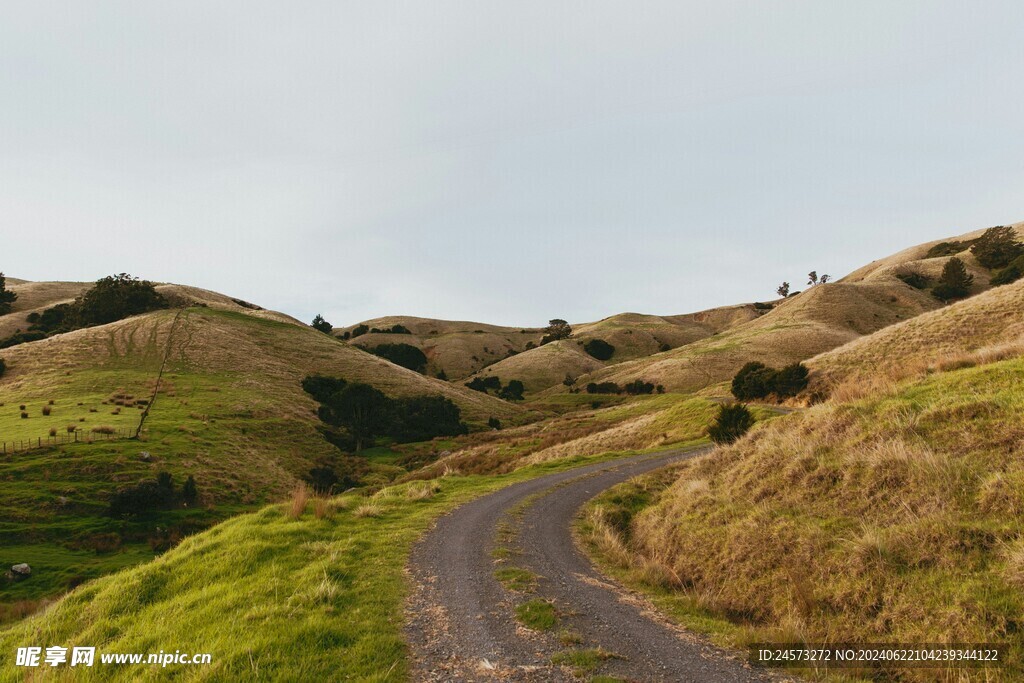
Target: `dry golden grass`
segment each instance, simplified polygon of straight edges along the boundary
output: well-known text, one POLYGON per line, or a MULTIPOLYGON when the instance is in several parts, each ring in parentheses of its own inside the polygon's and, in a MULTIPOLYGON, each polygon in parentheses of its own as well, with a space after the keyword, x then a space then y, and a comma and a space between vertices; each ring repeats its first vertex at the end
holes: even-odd
MULTIPOLYGON (((930 376, 922 380, 875 391, 870 398, 839 404, 833 400, 756 429, 737 444, 678 467, 669 483, 656 487, 652 504, 642 503, 623 529, 621 512, 606 507, 592 511, 593 542, 608 557, 647 575, 649 584, 671 588, 701 610, 744 627, 734 637, 772 641, 796 634, 812 642, 1021 642, 1019 619, 1024 610, 1024 493, 1024 388, 1018 379, 1024 371, 1024 360, 1012 360, 930 376)), ((929 680, 928 673, 906 672, 906 680, 929 680)), ((1019 656, 1012 661, 1013 672, 1022 670, 1019 656)))
POLYGON ((305 512, 307 508, 310 495, 307 485, 303 482, 299 482, 293 490, 287 506, 288 515, 293 519, 299 519, 305 512))
POLYGON ((323 519, 328 518, 333 511, 329 499, 319 496, 314 499, 314 515, 316 519, 323 519))
POLYGON ((365 503, 354 508, 352 515, 357 518, 373 518, 380 517, 383 513, 383 509, 381 505, 373 503, 365 503))

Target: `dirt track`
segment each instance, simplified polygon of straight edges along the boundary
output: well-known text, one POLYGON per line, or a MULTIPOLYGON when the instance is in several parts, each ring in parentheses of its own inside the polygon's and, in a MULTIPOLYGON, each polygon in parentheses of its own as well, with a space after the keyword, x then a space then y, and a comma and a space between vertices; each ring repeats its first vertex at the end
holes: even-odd
POLYGON ((549 681, 578 680, 570 669, 551 665, 551 656, 567 650, 600 648, 614 655, 584 677, 601 674, 631 681, 748 681, 779 680, 775 676, 751 669, 736 658, 693 635, 662 622, 639 601, 598 573, 573 542, 571 525, 580 507, 589 499, 613 485, 665 465, 706 452, 702 449, 643 455, 579 468, 516 484, 469 503, 444 516, 414 549, 409 569, 415 588, 409 601, 407 635, 411 651, 413 681, 549 681), (515 605, 540 597, 554 602, 560 621, 550 632, 540 633, 523 628, 515 621, 515 605), (539 577, 535 591, 526 595, 508 590, 493 576, 496 569, 505 565, 527 569, 539 577), (578 634, 580 642, 567 645, 558 641, 562 629, 578 634), (491 553, 500 546, 512 548, 512 554, 499 562, 491 553))

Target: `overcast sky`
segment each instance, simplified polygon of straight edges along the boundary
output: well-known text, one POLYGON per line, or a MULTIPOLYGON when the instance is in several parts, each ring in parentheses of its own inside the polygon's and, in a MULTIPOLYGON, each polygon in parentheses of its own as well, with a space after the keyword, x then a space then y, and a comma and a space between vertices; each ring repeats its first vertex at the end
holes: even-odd
POLYGON ((91 280, 116 271, 206 287, 308 319, 320 311, 337 326, 391 313, 536 326, 555 316, 582 322, 625 311, 671 314, 770 297, 782 279, 801 286, 809 269, 840 275, 905 246, 981 227, 1024 219, 1024 3, 991 1, 621 2, 598 1, 222 2, 12 2, 0 0, 0 271, 32 280, 91 280))

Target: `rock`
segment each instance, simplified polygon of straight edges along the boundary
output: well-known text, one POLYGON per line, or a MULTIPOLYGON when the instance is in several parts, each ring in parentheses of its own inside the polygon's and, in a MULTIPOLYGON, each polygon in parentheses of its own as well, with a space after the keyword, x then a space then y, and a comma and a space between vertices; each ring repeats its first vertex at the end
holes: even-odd
POLYGON ((25 563, 20 563, 12 566, 10 570, 10 574, 15 580, 19 580, 27 578, 31 575, 31 567, 25 563))
POLYGON ((147 462, 151 462, 152 458, 151 454, 147 451, 142 451, 139 455, 140 460, 147 462))

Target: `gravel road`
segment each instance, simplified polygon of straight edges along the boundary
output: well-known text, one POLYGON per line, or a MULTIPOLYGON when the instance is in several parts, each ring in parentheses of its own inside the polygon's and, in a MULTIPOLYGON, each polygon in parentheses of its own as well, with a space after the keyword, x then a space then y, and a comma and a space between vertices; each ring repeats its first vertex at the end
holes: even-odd
POLYGON ((692 449, 641 455, 582 467, 518 483, 464 505, 442 517, 415 547, 408 568, 414 587, 408 603, 406 633, 411 652, 413 681, 581 681, 598 674, 629 681, 778 681, 779 677, 749 667, 733 654, 711 646, 701 638, 664 622, 641 600, 598 573, 573 542, 572 523, 583 503, 611 486, 666 465, 704 453, 708 449, 692 449), (517 624, 515 606, 539 598, 554 602, 559 624, 548 632, 535 632, 517 624), (588 671, 551 665, 551 657, 562 651, 598 649, 614 655, 588 671), (497 568, 510 566, 526 569, 539 577, 534 591, 526 593, 508 590, 493 576, 497 568), (511 555, 495 559, 495 548, 511 548, 511 555), (571 643, 566 632, 579 636, 571 643))

